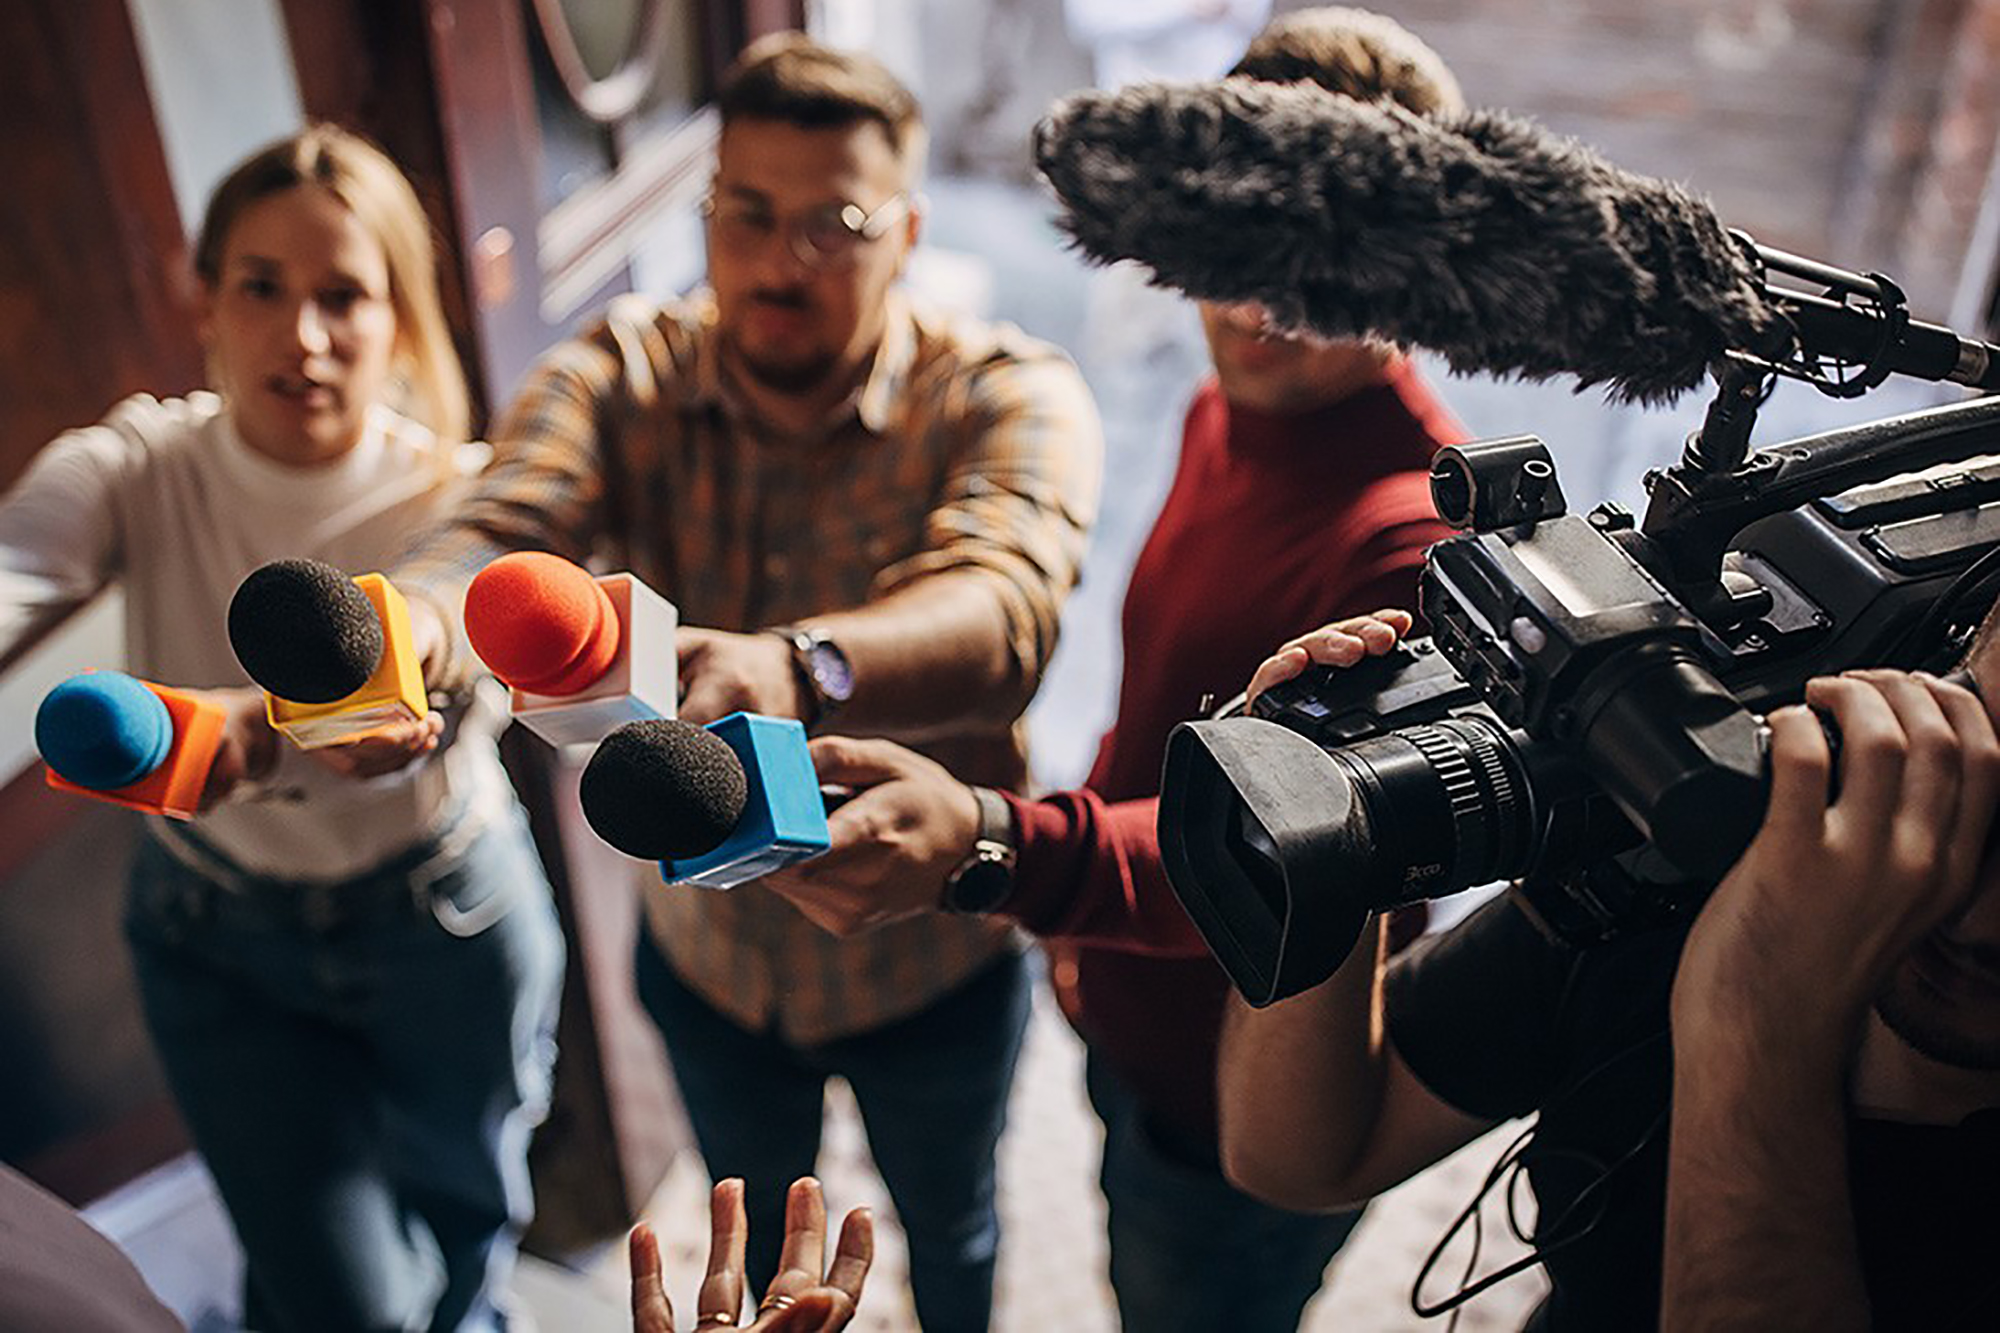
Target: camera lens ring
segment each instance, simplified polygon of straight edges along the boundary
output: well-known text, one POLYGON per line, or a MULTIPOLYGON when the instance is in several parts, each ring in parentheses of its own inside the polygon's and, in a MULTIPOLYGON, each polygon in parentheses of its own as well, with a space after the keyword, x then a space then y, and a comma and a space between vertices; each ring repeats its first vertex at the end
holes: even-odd
POLYGON ((1456 844, 1452 873, 1453 882, 1467 886, 1495 879, 1515 851, 1512 833, 1518 829, 1529 805, 1525 788, 1490 729, 1469 720, 1454 719, 1400 729, 1398 734, 1425 758, 1448 804, 1456 844))

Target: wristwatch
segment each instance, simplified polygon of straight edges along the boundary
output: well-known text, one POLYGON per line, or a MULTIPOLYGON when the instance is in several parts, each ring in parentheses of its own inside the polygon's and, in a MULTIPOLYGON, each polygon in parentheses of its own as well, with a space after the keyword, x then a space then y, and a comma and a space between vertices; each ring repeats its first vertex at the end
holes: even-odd
POLYGON ((772 630, 789 642, 805 708, 802 720, 809 729, 826 722, 850 699, 853 689, 853 674, 846 655, 828 634, 818 629, 788 626, 772 630))
POLYGON ((1003 797, 991 788, 975 786, 971 789, 979 808, 980 826, 972 849, 946 879, 940 905, 945 911, 960 914, 991 913, 1012 895, 1016 862, 1016 833, 1012 809, 1003 797))

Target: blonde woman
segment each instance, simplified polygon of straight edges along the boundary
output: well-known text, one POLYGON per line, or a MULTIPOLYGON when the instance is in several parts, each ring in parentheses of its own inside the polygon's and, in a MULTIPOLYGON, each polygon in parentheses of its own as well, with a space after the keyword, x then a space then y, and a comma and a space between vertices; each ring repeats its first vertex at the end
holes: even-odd
POLYGON ((494 751, 497 714, 469 689, 402 733, 311 757, 276 739, 226 642, 225 608, 242 577, 273 558, 312 557, 353 572, 389 567, 406 538, 446 512, 478 459, 466 444, 466 388, 441 314, 429 227, 410 184, 377 148, 334 127, 316 126, 249 157, 217 187, 196 245, 200 328, 214 390, 165 401, 139 395, 47 446, 0 506, 0 657, 43 622, 116 580, 124 587, 129 667, 146 678, 217 691, 231 718, 208 806, 188 824, 150 818, 133 873, 126 922, 147 1019, 180 1108, 224 1198, 247 1257, 246 1323, 257 1329, 499 1329, 517 1232, 529 1215, 526 1141, 546 1106, 563 948, 544 878, 494 751))

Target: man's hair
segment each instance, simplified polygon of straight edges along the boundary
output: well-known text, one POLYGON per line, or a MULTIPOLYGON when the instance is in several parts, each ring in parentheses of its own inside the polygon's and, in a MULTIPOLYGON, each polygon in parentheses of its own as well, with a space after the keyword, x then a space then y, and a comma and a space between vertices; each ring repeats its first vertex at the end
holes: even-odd
POLYGON ((715 100, 723 125, 742 119, 775 120, 807 129, 842 128, 862 121, 881 126, 898 158, 908 165, 921 156, 923 127, 920 109, 914 95, 882 63, 865 54, 826 48, 796 30, 770 34, 746 47, 724 76, 715 100))
POLYGON ((1436 52, 1404 27, 1384 15, 1349 7, 1325 7, 1294 11, 1273 19, 1259 32, 1229 74, 1270 83, 1312 82, 1332 92, 1366 102, 1393 101, 1422 116, 1461 111, 1465 102, 1454 76, 1436 52))

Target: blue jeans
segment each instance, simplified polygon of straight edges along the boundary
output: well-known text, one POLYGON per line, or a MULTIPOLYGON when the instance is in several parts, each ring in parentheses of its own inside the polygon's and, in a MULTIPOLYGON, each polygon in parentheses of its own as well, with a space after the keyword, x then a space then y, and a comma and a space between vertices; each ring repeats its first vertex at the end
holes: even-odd
POLYGON ((531 1131, 547 1110, 565 946, 542 871, 518 811, 477 835, 463 854, 440 865, 422 848, 379 870, 338 885, 294 885, 239 875, 225 888, 145 837, 132 876, 126 924, 147 1020, 181 1112, 216 1181, 246 1255, 246 1322, 266 1330, 486 1330, 506 1327, 500 1308, 520 1231, 532 1213, 526 1155, 531 1131))
POLYGON ((1233 1188, 1209 1153, 1189 1145, 1171 1145, 1148 1121, 1136 1097, 1095 1052, 1088 1057, 1087 1078, 1091 1101, 1107 1131, 1100 1183, 1108 1204, 1111 1279, 1125 1333, 1293 1333, 1328 1264, 1361 1218, 1361 1210, 1331 1215, 1299 1214, 1271 1207, 1233 1188))
POLYGON ((786 1192, 792 1180, 814 1172, 822 1130, 824 1084, 830 1075, 844 1076, 854 1092, 874 1157, 908 1238, 913 1295, 920 1322, 927 1333, 977 1333, 988 1328, 999 1226, 995 1202, 995 1154, 1031 1001, 1031 977, 1024 957, 1010 954, 916 1015, 866 1033, 802 1049, 772 1034, 746 1031, 711 1008, 679 981, 643 927, 637 953, 638 995, 662 1031, 696 1138, 712 1178, 743 1177, 749 1226, 748 1275, 754 1300, 778 1271, 786 1192))

